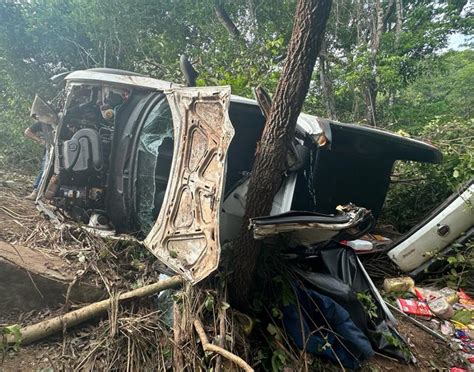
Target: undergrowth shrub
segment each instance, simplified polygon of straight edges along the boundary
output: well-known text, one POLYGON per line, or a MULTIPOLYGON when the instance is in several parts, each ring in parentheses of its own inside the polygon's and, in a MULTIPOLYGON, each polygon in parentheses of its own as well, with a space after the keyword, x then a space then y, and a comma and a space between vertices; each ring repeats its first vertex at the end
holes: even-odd
POLYGON ((0 105, 0 168, 6 170, 12 170, 35 174, 37 171, 42 158, 43 148, 39 145, 24 137, 24 131, 32 122, 29 116, 31 102, 27 102, 25 99, 3 96, 0 105))
POLYGON ((426 125, 419 131, 417 136, 437 147, 443 154, 443 160, 441 164, 432 164, 413 162, 397 162, 393 174, 393 182, 388 193, 381 218, 382 222, 392 224, 401 232, 405 232, 421 220, 434 208, 473 177, 474 173, 474 119, 468 119, 439 117, 426 125))

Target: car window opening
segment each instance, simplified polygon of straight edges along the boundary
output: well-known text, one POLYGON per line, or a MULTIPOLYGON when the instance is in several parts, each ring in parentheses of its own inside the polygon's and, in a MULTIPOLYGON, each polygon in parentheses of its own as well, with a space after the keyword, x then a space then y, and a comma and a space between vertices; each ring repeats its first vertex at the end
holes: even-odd
POLYGON ((135 203, 136 206, 135 217, 141 231, 145 236, 151 230, 159 214, 166 190, 170 173, 173 154, 173 122, 170 108, 166 99, 161 99, 148 115, 138 135, 138 148, 136 160, 135 203))
POLYGON ((232 124, 235 129, 235 134, 228 151, 227 168, 225 194, 232 190, 243 178, 247 177, 252 168, 254 160, 256 145, 261 136, 265 124, 265 120, 258 106, 250 105, 245 105, 231 102, 229 110, 229 116, 232 124))

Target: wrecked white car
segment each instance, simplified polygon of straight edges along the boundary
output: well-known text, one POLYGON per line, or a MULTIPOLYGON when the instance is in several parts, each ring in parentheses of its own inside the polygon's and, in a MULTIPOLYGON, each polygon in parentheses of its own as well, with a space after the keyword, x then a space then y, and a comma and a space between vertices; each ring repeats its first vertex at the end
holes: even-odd
MULTIPOLYGON (((256 145, 266 121, 256 101, 231 95, 230 87, 186 87, 124 71, 107 69, 91 69, 66 74, 62 109, 57 113, 45 111, 44 104, 38 117, 56 118, 57 124, 54 142, 51 146, 50 159, 43 176, 37 202, 40 209, 52 218, 62 221, 71 219, 102 232, 114 234, 132 234, 139 239, 166 265, 193 282, 203 279, 216 269, 219 262, 221 242, 237 237, 245 206, 248 175, 252 167, 256 145)), ((320 231, 325 223, 333 229, 324 235, 333 236, 334 231, 364 230, 359 221, 369 226, 380 214, 389 185, 393 163, 399 159, 436 163, 441 161, 441 153, 431 145, 372 128, 336 122, 301 113, 298 120, 296 134, 281 187, 274 201, 272 216, 283 215, 270 221, 274 231, 285 229, 308 233, 308 217, 320 231), (352 210, 336 212, 337 206, 353 203, 352 210)), ((253 225, 260 228, 260 235, 271 234, 272 228, 264 228, 264 221, 253 220, 253 225)))

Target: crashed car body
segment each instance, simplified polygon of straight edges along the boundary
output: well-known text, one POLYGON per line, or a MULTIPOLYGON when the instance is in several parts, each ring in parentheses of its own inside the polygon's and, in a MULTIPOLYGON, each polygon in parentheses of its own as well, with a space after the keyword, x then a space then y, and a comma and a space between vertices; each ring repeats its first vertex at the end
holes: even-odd
MULTIPOLYGON (((216 269, 219 262, 221 242, 235 237, 242 222, 248 176, 252 168, 256 146, 266 121, 256 101, 232 95, 229 87, 187 87, 120 70, 92 69, 73 72, 65 76, 62 107, 57 115, 56 135, 40 187, 37 203, 40 209, 54 219, 72 219, 103 233, 134 234, 166 265, 192 282, 197 282, 216 269)), ((272 215, 284 214, 290 211, 304 211, 316 214, 334 214, 337 206, 352 203, 369 211, 377 218, 381 210, 389 186, 391 170, 395 161, 399 159, 436 163, 442 159, 439 151, 428 144, 372 128, 335 122, 302 113, 299 118, 292 150, 288 157, 288 168, 273 204, 272 215)), ((48 116, 43 104, 39 118, 53 116, 52 109, 48 116)), ((342 217, 339 222, 348 227, 354 225, 342 217)))
POLYGON ((388 252, 390 259, 403 271, 414 278, 421 277, 426 274, 440 272, 445 258, 452 254, 457 248, 461 247, 474 238, 474 181, 472 178, 466 185, 453 194, 430 213, 421 221, 396 241, 388 252))

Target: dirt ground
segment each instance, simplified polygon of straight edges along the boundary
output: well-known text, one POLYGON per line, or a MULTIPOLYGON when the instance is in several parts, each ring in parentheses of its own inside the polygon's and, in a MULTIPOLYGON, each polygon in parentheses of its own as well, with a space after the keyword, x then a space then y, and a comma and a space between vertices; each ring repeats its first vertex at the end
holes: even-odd
MULTIPOLYGON (((55 230, 37 211, 32 201, 28 201, 23 198, 30 192, 31 178, 20 174, 0 172, 0 240, 15 243, 39 245, 37 249, 48 249, 48 234, 56 234, 55 230), (39 239, 35 234, 44 234, 39 239)), ((368 363, 364 366, 363 371, 407 371, 448 370, 452 367, 461 367, 456 353, 446 344, 404 320, 400 318, 399 332, 407 340, 411 350, 416 358, 416 364, 406 365, 382 356, 377 355, 368 363)), ((17 351, 9 351, 3 355, 3 363, 0 363, 0 371, 53 371, 66 370, 67 361, 74 357, 70 351, 65 354, 63 336, 57 336, 29 346, 22 347, 17 351)), ((60 309, 43 309, 39 311, 22 314, 0 314, 0 328, 9 324, 30 324, 59 313, 60 309)), ((78 328, 73 331, 75 337, 79 340, 78 347, 83 343, 87 343, 88 332, 93 332, 93 323, 78 328)))
POLYGON ((426 371, 431 370, 436 371, 449 370, 451 367, 462 366, 462 363, 456 353, 444 342, 428 334, 423 330, 403 319, 398 318, 399 323, 398 328, 399 333, 407 340, 411 351, 414 355, 416 359, 416 364, 408 365, 401 365, 400 363, 389 360, 381 356, 376 356, 370 361, 369 370, 392 371, 426 371))
POLYGON ((26 200, 23 197, 31 192, 31 177, 19 174, 8 173, 0 170, 0 239, 11 243, 15 243, 20 239, 29 233, 33 232, 34 228, 38 222, 42 220, 32 201, 26 200))

